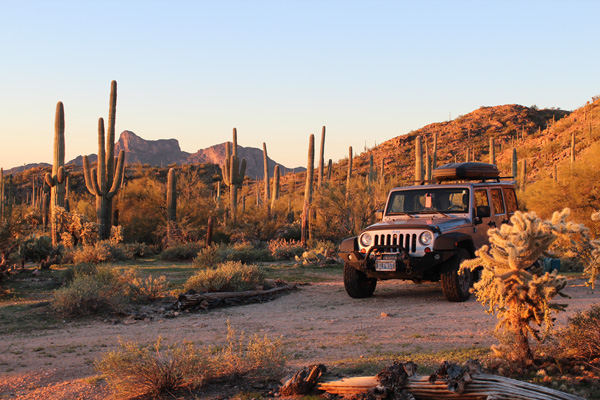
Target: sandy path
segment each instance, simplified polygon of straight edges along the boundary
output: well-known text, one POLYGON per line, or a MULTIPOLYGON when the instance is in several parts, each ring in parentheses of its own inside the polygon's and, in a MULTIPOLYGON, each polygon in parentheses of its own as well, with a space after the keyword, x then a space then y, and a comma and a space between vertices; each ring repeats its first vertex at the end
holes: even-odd
MULTIPOLYGON (((280 297, 270 302, 219 309, 206 313, 189 313, 176 318, 115 325, 105 322, 96 322, 83 326, 76 326, 67 322, 59 329, 24 335, 5 335, 0 342, 0 398, 47 399, 106 399, 107 393, 103 386, 93 386, 81 378, 97 375, 92 365, 104 352, 118 348, 118 340, 151 343, 161 336, 167 344, 189 340, 199 344, 220 344, 225 340, 227 320, 236 331, 282 338, 291 356, 288 365, 292 368, 318 362, 326 364, 344 359, 405 352, 488 346, 496 342, 491 334, 496 322, 495 317, 485 313, 483 307, 472 299, 464 303, 451 303, 446 301, 438 284, 428 283, 418 285, 408 282, 393 281, 380 283, 373 298, 367 299, 351 299, 346 295, 341 280, 326 283, 316 283, 280 297)), ((587 309, 591 304, 600 302, 600 295, 584 286, 582 280, 572 280, 566 290, 573 298, 568 301, 568 311, 559 316, 558 323, 560 327, 575 311, 587 309)))

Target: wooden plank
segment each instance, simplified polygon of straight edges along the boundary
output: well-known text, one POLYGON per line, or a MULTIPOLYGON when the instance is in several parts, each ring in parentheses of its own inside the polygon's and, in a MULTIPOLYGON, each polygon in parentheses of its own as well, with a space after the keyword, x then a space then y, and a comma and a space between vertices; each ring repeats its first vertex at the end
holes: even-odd
MULTIPOLYGON (((433 383, 429 382, 429 377, 410 377, 405 388, 418 400, 458 399, 463 400, 485 400, 489 399, 502 400, 584 400, 580 397, 549 388, 500 376, 485 374, 472 375, 472 381, 466 384, 465 390, 461 395, 449 391, 446 382, 439 380, 433 383)), ((356 377, 354 378, 347 378, 337 381, 325 382, 319 385, 319 389, 323 390, 331 394, 346 395, 365 393, 378 386, 379 382, 376 377, 356 377)))

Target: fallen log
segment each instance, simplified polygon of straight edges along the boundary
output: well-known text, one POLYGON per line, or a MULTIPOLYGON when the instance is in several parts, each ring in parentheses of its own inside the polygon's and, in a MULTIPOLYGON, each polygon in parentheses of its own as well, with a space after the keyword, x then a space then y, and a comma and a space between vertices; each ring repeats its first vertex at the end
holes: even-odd
POLYGON ((178 310, 182 310, 196 307, 206 309, 218 304, 230 304, 236 302, 227 302, 227 300, 240 300, 263 297, 267 297, 287 291, 296 289, 296 285, 285 285, 266 290, 257 290, 238 292, 213 292, 198 294, 189 294, 189 293, 180 295, 173 308, 178 310))
MULTIPOLYGON (((413 395, 416 400, 430 400, 449 399, 474 400, 584 400, 580 397, 534 384, 494 375, 486 374, 474 374, 466 385, 463 394, 449 391, 447 382, 440 381, 430 382, 429 377, 423 377, 413 376, 408 378, 404 388, 413 395)), ((380 387, 379 379, 373 375, 368 377, 357 377, 322 383, 317 387, 328 393, 343 396, 366 394, 370 391, 380 387)))

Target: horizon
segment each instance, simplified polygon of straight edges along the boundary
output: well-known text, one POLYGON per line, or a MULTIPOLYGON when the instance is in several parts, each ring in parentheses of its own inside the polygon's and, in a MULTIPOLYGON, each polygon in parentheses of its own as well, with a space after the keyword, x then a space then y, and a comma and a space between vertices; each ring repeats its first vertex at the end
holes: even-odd
POLYGON ((0 68, 5 78, 0 103, 1 136, 0 165, 5 170, 31 163, 52 163, 55 103, 62 101, 65 108, 66 163, 80 155, 97 154, 97 119, 107 117, 111 79, 118 83, 115 141, 126 129, 147 140, 177 139, 182 151, 191 153, 232 139, 232 128, 238 129, 238 145, 259 148, 266 142, 269 158, 290 168, 306 167, 309 134, 319 140, 322 126, 326 126, 325 158, 335 162, 346 157, 350 145, 356 153, 435 122, 451 120, 485 106, 512 104, 573 111, 600 93, 600 77, 596 69, 600 59, 594 40, 600 35, 595 19, 600 9, 600 3, 580 0, 575 2, 541 1, 482 4, 474 1, 413 3, 401 1, 350 2, 332 1, 275 2, 271 1, 177 2, 144 1, 116 2, 36 1, 2 2, 0 8, 6 22, 0 28, 5 61, 0 68))

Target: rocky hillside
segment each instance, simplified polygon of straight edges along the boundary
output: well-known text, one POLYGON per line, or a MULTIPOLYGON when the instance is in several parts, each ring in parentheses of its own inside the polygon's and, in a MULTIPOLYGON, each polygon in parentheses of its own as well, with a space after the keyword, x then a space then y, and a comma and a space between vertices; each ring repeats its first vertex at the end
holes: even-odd
MULTIPOLYGON (((600 100, 595 98, 583 107, 572 112, 555 109, 544 109, 530 108, 518 105, 507 105, 481 108, 451 121, 430 124, 418 130, 389 140, 356 156, 353 162, 353 167, 358 174, 367 175, 369 167, 369 158, 373 156, 375 168, 379 171, 383 159, 386 176, 390 179, 408 184, 414 179, 414 160, 415 138, 420 135, 423 139, 424 149, 433 150, 433 137, 437 134, 437 165, 458 161, 465 161, 468 149, 472 161, 489 162, 489 139, 494 137, 496 146, 496 161, 503 175, 511 175, 511 165, 512 147, 516 148, 520 162, 526 159, 529 181, 551 174, 554 163, 567 162, 570 158, 570 147, 572 132, 576 133, 577 141, 576 150, 578 154, 583 154, 585 149, 600 138, 600 100)), ((347 162, 341 162, 339 168, 341 173, 345 167, 347 162)))

